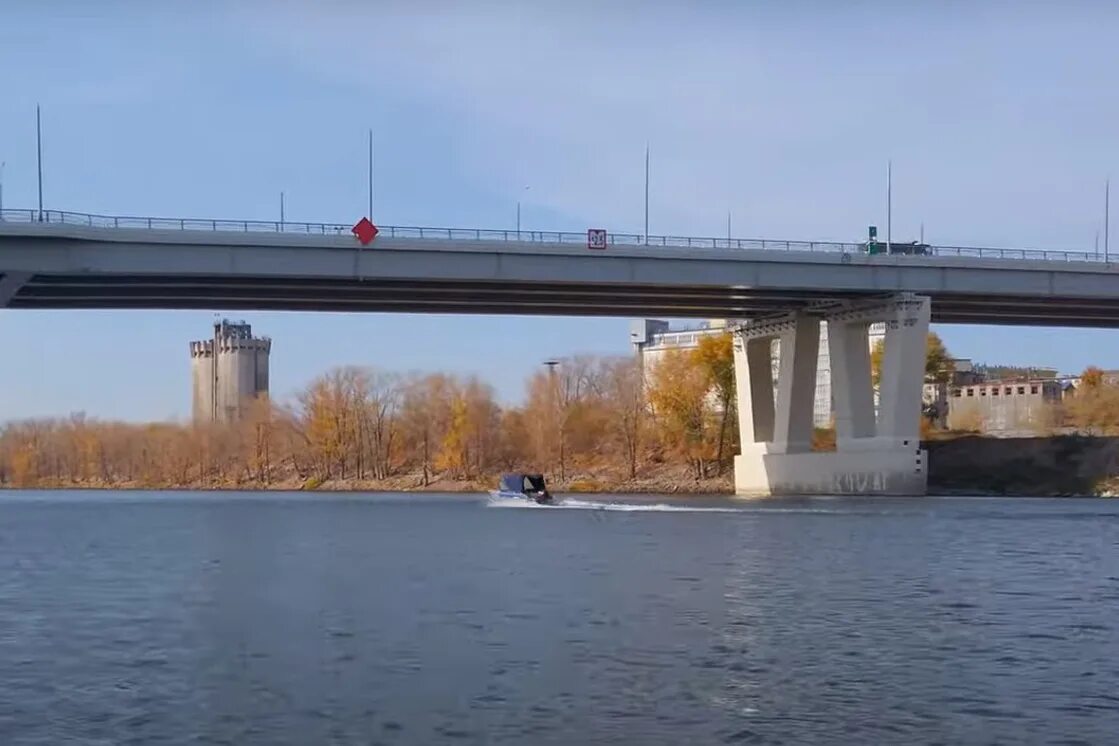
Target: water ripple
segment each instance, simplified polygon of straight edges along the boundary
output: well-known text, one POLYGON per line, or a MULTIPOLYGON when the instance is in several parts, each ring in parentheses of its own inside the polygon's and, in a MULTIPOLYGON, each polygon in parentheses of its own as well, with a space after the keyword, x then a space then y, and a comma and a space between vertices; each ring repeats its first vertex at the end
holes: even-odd
POLYGON ((455 498, 208 496, 183 500, 162 495, 76 499, 24 494, 0 504, 0 727, 4 744, 611 743, 1109 743, 1119 731, 1119 626, 1112 617, 1119 590, 1119 504, 1063 500, 805 500, 752 502, 595 497, 564 510, 483 510, 483 503, 455 498))

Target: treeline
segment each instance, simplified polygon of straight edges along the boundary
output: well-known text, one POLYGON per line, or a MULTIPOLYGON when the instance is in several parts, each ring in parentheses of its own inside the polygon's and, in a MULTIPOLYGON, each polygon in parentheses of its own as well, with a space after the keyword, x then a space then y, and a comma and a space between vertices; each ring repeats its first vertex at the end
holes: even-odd
POLYGON ((529 377, 522 406, 500 407, 491 386, 476 378, 448 374, 404 375, 368 368, 346 367, 333 370, 311 382, 292 402, 257 401, 238 423, 196 425, 172 423, 133 424, 95 420, 79 414, 67 418, 12 422, 0 428, 0 485, 15 487, 96 486, 174 487, 316 486, 325 483, 424 486, 440 481, 488 481, 503 470, 543 470, 560 484, 586 478, 625 482, 666 466, 697 479, 724 474, 737 447, 731 337, 707 336, 696 350, 667 352, 645 370, 635 358, 572 357, 529 377))
POLYGON ((1039 424, 1041 430, 1058 431, 1070 431, 1089 436, 1110 436, 1119 435, 1119 381, 1110 378, 1098 367, 1090 366, 1081 373, 1077 388, 1044 413, 1039 424))

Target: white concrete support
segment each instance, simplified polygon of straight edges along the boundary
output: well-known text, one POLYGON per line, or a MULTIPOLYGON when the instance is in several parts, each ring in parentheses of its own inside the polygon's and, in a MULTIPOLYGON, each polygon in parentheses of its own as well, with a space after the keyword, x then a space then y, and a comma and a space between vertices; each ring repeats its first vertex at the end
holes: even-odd
POLYGON ((854 440, 874 437, 876 428, 873 387, 872 383, 869 335, 870 321, 859 321, 848 323, 828 321, 828 334, 835 416, 837 448, 849 447, 854 440))
POLYGON ((739 415, 740 442, 746 446, 773 440, 775 418, 774 383, 771 359, 772 339, 767 337, 751 339, 746 339, 736 335, 734 342, 734 356, 739 415))
POLYGON ((22 272, 8 272, 0 276, 0 308, 6 308, 14 296, 27 281, 31 277, 30 273, 22 272))
POLYGON ((891 439, 895 445, 909 445, 919 436, 922 395, 925 371, 926 348, 930 314, 929 299, 897 301, 890 316, 887 320, 884 352, 879 390, 878 433, 880 438, 891 439))
POLYGON ((736 332, 736 373, 739 389, 739 415, 743 447, 735 462, 736 492, 745 495, 797 494, 924 494, 926 488, 925 453, 920 449, 919 428, 926 339, 929 321, 929 299, 905 295, 866 306, 844 308, 822 314, 827 321, 836 413, 837 447, 833 452, 811 452, 812 408, 820 333, 819 318, 801 313, 780 320, 748 325, 736 332), (887 325, 878 414, 876 418, 871 371, 868 332, 870 324, 884 321, 887 325), (767 409, 766 397, 774 398, 770 359, 765 354, 774 339, 780 339, 775 408, 767 409))
POLYGON ((813 431, 816 375, 819 350, 820 322, 818 318, 805 315, 797 315, 780 335, 775 427, 772 452, 800 453, 810 451, 813 431))

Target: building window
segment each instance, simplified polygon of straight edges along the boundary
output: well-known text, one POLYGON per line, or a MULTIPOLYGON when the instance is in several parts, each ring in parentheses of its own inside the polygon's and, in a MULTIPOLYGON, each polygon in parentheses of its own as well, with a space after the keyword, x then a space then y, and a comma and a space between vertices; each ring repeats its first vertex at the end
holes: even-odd
POLYGON ((1013 388, 1009 386, 1008 385, 1005 389, 1005 394, 1009 396, 1013 394, 1013 388))
POLYGON ((996 386, 992 388, 992 395, 997 396, 1001 395, 1000 394, 1000 388, 996 386))
POLYGON ((1038 394, 1039 389, 1037 385, 1031 385, 1030 389, 1030 393, 1033 394, 1038 394))
POLYGON ((967 391, 967 396, 969 397, 973 397, 974 395, 974 388, 968 388, 967 391))
POLYGON ((962 395, 962 390, 958 388, 952 390, 952 396, 955 398, 960 398, 962 395))
POLYGON ((1025 393, 1025 386, 1019 386, 1017 391, 1018 395, 1024 395, 1025 393))

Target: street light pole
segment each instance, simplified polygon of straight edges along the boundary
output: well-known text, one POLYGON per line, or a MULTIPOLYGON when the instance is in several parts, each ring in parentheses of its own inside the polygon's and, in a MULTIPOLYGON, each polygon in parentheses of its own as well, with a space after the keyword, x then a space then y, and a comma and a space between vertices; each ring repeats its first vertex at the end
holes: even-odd
POLYGON ((0 220, 3 220, 3 173, 5 165, 5 162, 0 162, 0 220))
MULTIPOLYGON (((521 226, 521 201, 519 198, 516 205, 516 230, 518 235, 518 239, 520 238, 521 226)), ((526 184, 523 188, 522 193, 530 190, 530 186, 526 184)))
POLYGON ((374 220, 373 214, 374 202, 374 148, 373 131, 371 127, 368 132, 368 217, 370 221, 374 220))
POLYGON ((650 156, 649 146, 647 142, 645 157, 645 172, 644 195, 644 242, 647 246, 649 237, 649 178, 650 166, 649 168, 650 156))
POLYGON ((892 232, 892 160, 888 160, 887 179, 887 255, 891 254, 892 232))
POLYGON ((38 220, 41 222, 43 218, 43 198, 42 175, 42 158, 41 117, 41 107, 37 104, 36 109, 37 156, 38 186, 38 220))
POLYGON ((284 193, 282 190, 280 193, 280 227, 282 232, 284 226, 285 220, 285 206, 284 193))
POLYGON ((1110 181, 1109 178, 1105 181, 1105 199, 1104 232, 1104 254, 1105 262, 1109 262, 1109 185, 1110 181))

